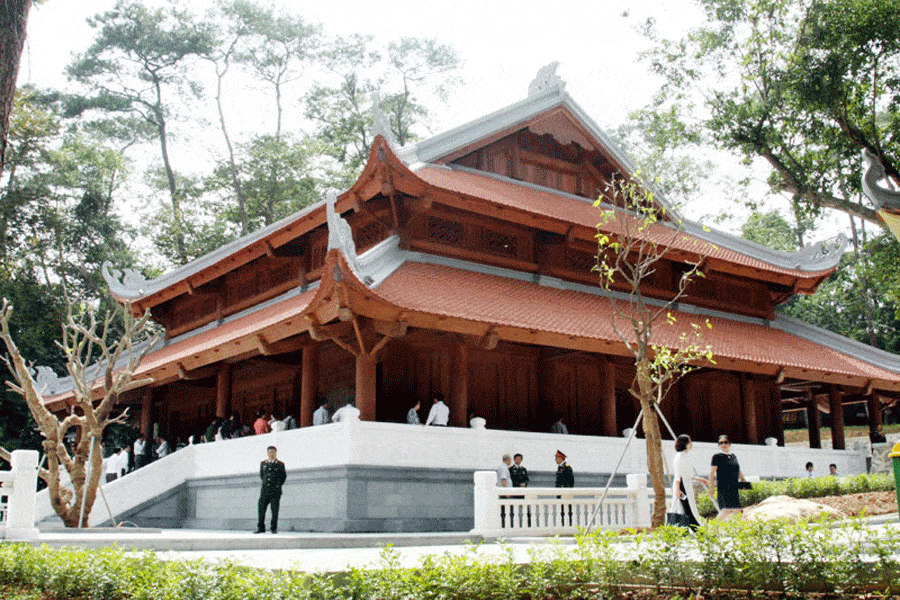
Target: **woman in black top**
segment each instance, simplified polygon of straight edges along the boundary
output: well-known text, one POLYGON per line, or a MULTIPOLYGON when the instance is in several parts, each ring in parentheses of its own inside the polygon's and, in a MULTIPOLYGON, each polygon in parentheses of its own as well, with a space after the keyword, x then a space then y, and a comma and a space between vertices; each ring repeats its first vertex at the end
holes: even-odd
POLYGON ((720 509, 741 509, 738 481, 744 481, 744 476, 740 469, 736 456, 730 452, 731 444, 728 435, 720 435, 718 442, 720 452, 712 457, 709 481, 710 485, 709 492, 711 497, 714 485, 717 490, 717 499, 720 509))

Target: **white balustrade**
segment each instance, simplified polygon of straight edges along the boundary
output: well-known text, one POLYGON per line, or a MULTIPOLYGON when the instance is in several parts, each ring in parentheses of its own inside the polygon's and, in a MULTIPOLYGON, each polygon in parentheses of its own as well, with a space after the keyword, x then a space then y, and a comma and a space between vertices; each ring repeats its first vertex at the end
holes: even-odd
POLYGON ((38 470, 38 452, 34 450, 17 450, 12 452, 11 461, 11 471, 0 471, 0 496, 6 496, 6 502, 0 509, 0 535, 8 540, 35 540, 38 536, 38 530, 35 526, 35 504, 38 470))
POLYGON ((550 488, 540 487, 518 488, 502 488, 496 486, 496 473, 492 471, 479 471, 474 474, 474 527, 471 534, 493 537, 571 535, 586 527, 617 530, 650 525, 653 490, 647 487, 645 475, 629 475, 627 488, 610 488, 603 499, 604 488, 550 488))

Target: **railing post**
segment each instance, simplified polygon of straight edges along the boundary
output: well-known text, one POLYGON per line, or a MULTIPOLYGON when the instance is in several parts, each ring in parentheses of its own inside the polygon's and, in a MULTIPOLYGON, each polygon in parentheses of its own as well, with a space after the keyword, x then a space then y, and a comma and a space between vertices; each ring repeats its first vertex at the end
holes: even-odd
POLYGON ((647 481, 647 475, 644 473, 626 475, 626 486, 628 490, 633 491, 634 507, 633 513, 635 518, 634 527, 650 527, 652 519, 651 499, 652 488, 648 488, 647 481))
POLYGON ((494 535, 500 528, 499 505, 496 482, 497 476, 494 471, 476 471, 474 475, 474 527, 471 533, 477 535, 494 535))
POLYGON ((13 488, 8 496, 7 515, 7 523, 5 535, 7 540, 32 540, 37 539, 39 532, 35 525, 35 507, 36 501, 39 453, 35 450, 14 450, 11 456, 12 473, 14 477, 13 488))

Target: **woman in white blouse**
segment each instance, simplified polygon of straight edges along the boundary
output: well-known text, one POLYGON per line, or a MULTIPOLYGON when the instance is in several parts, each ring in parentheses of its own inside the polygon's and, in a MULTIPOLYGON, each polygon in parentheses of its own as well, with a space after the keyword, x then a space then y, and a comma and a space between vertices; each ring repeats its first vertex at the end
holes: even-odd
POLYGON ((676 454, 674 460, 673 498, 680 503, 684 514, 688 516, 690 529, 696 529, 700 524, 700 518, 693 487, 693 482, 698 482, 708 486, 707 480, 693 475, 694 471, 690 454, 692 443, 690 436, 683 434, 676 439, 675 446, 676 454))

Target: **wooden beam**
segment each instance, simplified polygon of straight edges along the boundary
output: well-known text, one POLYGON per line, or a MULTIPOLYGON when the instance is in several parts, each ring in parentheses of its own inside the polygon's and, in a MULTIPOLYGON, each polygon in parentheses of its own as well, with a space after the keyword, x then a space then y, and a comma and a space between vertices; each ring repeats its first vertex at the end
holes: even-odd
POLYGON ((391 322, 374 319, 371 322, 373 330, 378 334, 393 337, 402 337, 406 335, 409 325, 408 321, 404 320, 390 321, 391 322))
POLYGON ((308 327, 308 331, 312 339, 316 341, 324 341, 339 337, 353 334, 353 327, 351 322, 342 321, 338 323, 323 325, 312 324, 308 327))
POLYGON ((183 380, 196 380, 211 377, 217 375, 219 368, 215 365, 209 365, 196 369, 188 370, 181 361, 176 364, 179 377, 183 380))
POLYGON ((455 375, 452 380, 452 397, 450 403, 450 424, 455 426, 464 427, 468 426, 469 396, 468 363, 468 346, 463 342, 459 342, 452 354, 453 358, 455 375))
POLYGON ((262 355, 267 356, 273 354, 272 347, 262 334, 257 334, 255 337, 257 347, 262 355))
POLYGON ((600 360, 601 389, 599 390, 600 400, 600 407, 601 427, 602 435, 614 437, 618 436, 617 425, 616 400, 616 370, 615 365, 608 356, 603 356, 600 360))
POLYGON ((140 431, 148 441, 151 437, 152 396, 152 390, 150 386, 146 386, 142 389, 141 404, 140 427, 140 431))
POLYGON ((267 239, 263 241, 265 253, 269 258, 274 258, 276 255, 275 250, 270 240, 267 239))
POLYGON ((487 331, 482 337, 480 341, 480 345, 487 350, 493 350, 497 347, 499 340, 499 336, 497 332, 492 328, 487 331))

